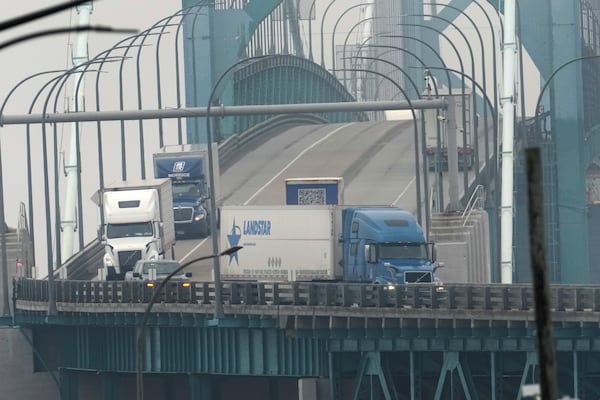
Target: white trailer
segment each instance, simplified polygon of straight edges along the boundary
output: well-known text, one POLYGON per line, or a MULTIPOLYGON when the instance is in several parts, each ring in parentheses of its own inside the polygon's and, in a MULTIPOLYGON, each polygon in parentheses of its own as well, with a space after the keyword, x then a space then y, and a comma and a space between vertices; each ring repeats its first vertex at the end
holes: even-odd
POLYGON ((342 278, 342 269, 340 264, 342 247, 339 237, 341 230, 341 209, 327 206, 225 206, 221 207, 220 216, 221 248, 239 245, 243 246, 243 250, 232 255, 221 263, 221 278, 225 280, 285 281, 333 280, 342 278))
POLYGON ((104 266, 106 276, 110 279, 117 279, 129 271, 138 260, 162 259, 166 257, 173 258, 173 250, 175 243, 175 233, 172 200, 172 193, 171 180, 166 178, 135 181, 120 181, 106 186, 102 192, 100 207, 104 218, 104 225, 100 230, 105 247, 104 266))

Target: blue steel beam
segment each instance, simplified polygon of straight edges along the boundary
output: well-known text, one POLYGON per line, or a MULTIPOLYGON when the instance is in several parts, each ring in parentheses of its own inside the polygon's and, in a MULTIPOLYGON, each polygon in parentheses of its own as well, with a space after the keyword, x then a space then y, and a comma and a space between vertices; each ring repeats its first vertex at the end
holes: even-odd
POLYGON ((278 5, 282 3, 282 0, 250 0, 244 9, 253 21, 261 21, 269 15, 278 5))
MULTIPOLYGON (((588 234, 588 220, 586 214, 579 211, 586 208, 585 197, 585 174, 587 154, 585 137, 589 135, 584 124, 584 102, 583 97, 584 83, 588 84, 592 77, 584 76, 582 66, 571 66, 562 77, 552 84, 551 93, 543 99, 546 110, 552 110, 552 134, 555 141, 557 164, 558 186, 555 190, 556 201, 550 206, 558 211, 560 238, 559 236, 560 260, 559 283, 590 283, 590 268, 588 234)), ((519 13, 527 22, 520 27, 520 38, 544 80, 559 66, 572 59, 582 56, 582 2, 567 2, 559 0, 534 0, 519 3, 519 13)), ((448 4, 464 10, 471 0, 453 0, 448 4)), ((439 15, 451 19, 451 10, 445 8, 439 15)), ((432 26, 444 29, 448 24, 442 24, 438 21, 431 21, 432 26)), ((498 9, 499 5, 497 0, 487 1, 498 9)))

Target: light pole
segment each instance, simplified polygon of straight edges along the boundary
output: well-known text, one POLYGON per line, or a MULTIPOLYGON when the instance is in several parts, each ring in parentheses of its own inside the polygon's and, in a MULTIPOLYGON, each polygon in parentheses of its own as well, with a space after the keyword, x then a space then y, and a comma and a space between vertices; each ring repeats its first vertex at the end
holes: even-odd
MULTIPOLYGON (((448 184, 449 198, 448 210, 453 211, 459 209, 458 180, 458 156, 456 140, 452 139, 451 142, 447 144, 448 148, 448 164, 449 180, 448 184)), ((453 41, 441 30, 425 25, 413 23, 400 23, 401 26, 412 26, 419 27, 431 30, 444 37, 453 49, 458 59, 461 72, 461 100, 463 105, 466 104, 466 87, 463 61, 461 55, 453 41)), ((463 190, 466 195, 468 188, 468 170, 463 168, 464 177, 463 182, 463 190)), ((462 107, 461 117, 463 127, 466 126, 466 112, 465 107, 462 107)), ((463 128, 463 142, 466 146, 466 130, 463 128)), ((451 136, 448 136, 449 139, 453 138, 455 132, 453 131, 451 136)), ((449 92, 449 96, 454 93, 449 92)), ((389 37, 396 37, 392 35, 389 37)))
MULTIPOLYGON (((464 16, 473 26, 477 34, 480 43, 481 59, 482 63, 481 67, 482 71, 482 86, 487 91, 486 66, 484 42, 480 30, 474 20, 465 12, 457 7, 447 4, 443 6, 452 9, 464 16)), ((489 140, 487 107, 484 107, 483 113, 484 129, 485 135, 484 139, 485 151, 484 151, 486 162, 489 160, 489 140)), ((477 144, 476 170, 475 172, 477 177, 479 174, 479 153, 477 125, 475 125, 474 130, 475 135, 474 139, 477 144)), ((475 106, 477 101, 476 96, 474 95, 474 104, 475 106)), ((434 5, 434 3, 422 3, 425 5, 434 5)), ((474 107, 474 113, 476 116, 476 106, 474 107)), ((472 77, 475 77, 474 72, 472 77)))
POLYGON ((545 91, 550 84, 555 75, 559 72, 564 68, 573 63, 579 61, 591 59, 596 59, 600 58, 600 55, 592 55, 588 56, 584 56, 572 59, 564 63, 554 70, 548 78, 545 83, 542 87, 539 95, 536 101, 535 109, 535 124, 538 135, 541 134, 539 126, 539 113, 536 111, 540 108, 541 101, 545 91))
POLYGON ((313 61, 312 40, 312 17, 314 10, 316 0, 313 0, 309 10, 308 21, 308 25, 309 45, 309 61, 313 61))
POLYGON ((415 171, 417 191, 416 199, 417 201, 417 219, 419 224, 422 224, 421 199, 420 178, 418 141, 418 126, 416 113, 411 101, 405 90, 395 81, 385 74, 375 71, 362 68, 364 69, 346 69, 349 71, 371 73, 379 76, 390 81, 404 96, 409 105, 411 113, 413 118, 414 128, 415 156, 415 171))
MULTIPOLYGON (((448 19, 432 14, 415 14, 410 16, 421 17, 436 18, 444 21, 455 28, 464 40, 470 55, 471 61, 471 74, 474 82, 476 77, 475 64, 475 59, 471 45, 468 39, 461 29, 454 23, 448 19)), ((469 183, 466 153, 463 153, 462 157, 463 165, 464 195, 469 196, 468 189, 469 183)), ((473 104, 473 114, 475 115, 477 112, 475 97, 476 99, 476 89, 473 87, 470 100, 473 104)), ((462 129, 463 131, 463 149, 466 150, 467 146, 467 126, 463 123, 462 129)), ((479 156, 478 139, 477 135, 474 135, 473 142, 475 150, 475 159, 477 160, 479 156)), ((463 97, 462 113, 465 113, 466 104, 463 97)), ((475 173, 479 175, 479 169, 477 165, 475 173)), ((472 121, 470 118, 470 122, 472 125, 472 121)))
MULTIPOLYGON (((497 75, 497 54, 496 39, 493 25, 488 13, 482 5, 477 0, 473 0, 473 3, 477 5, 484 14, 489 26, 492 39, 492 46, 493 50, 492 55, 493 77, 493 96, 494 110, 498 109, 497 83, 498 82, 497 75)), ((501 20, 498 21, 502 24, 501 20)), ((494 148, 496 148, 496 143, 495 146, 494 148)))
MULTIPOLYGON (((435 168, 434 168, 436 183, 438 197, 436 201, 439 207, 443 207, 443 181, 442 172, 439 167, 439 157, 441 153, 441 136, 440 115, 439 108, 436 112, 436 127, 437 151, 434 158, 435 160, 435 168)), ((366 45, 372 48, 383 49, 391 49, 379 54, 380 57, 392 51, 401 51, 412 56, 425 68, 427 67, 424 61, 412 51, 397 46, 387 45, 366 45)), ((424 167, 424 173, 426 177, 429 170, 426 151, 426 136, 422 133, 423 151, 423 163, 428 167, 424 167)), ((433 83, 436 98, 439 98, 439 93, 437 83, 432 75, 430 70, 426 68, 425 73, 425 79, 430 79, 433 83)), ((450 73, 446 68, 445 72, 447 76, 449 88, 449 93, 451 93, 451 84, 450 73)), ((424 126, 424 112, 422 109, 422 123, 424 126)), ((440 61, 445 68, 446 66, 442 58, 440 56, 440 61)), ((378 93, 382 80, 377 87, 376 93, 378 93)), ((409 75, 405 74, 408 79, 412 82, 412 79, 409 75)), ((421 98, 421 94, 417 93, 417 97, 421 98)), ((427 182, 425 181, 427 191, 428 189, 427 182)))
MULTIPOLYGON (((334 25, 332 33, 331 43, 332 57, 332 70, 335 70, 336 66, 336 62, 335 39, 335 35, 338 24, 347 13, 356 8, 375 4, 373 3, 360 3, 350 7, 340 14, 334 25)), ((346 57, 346 54, 344 52, 343 57, 346 57)), ((345 46, 344 49, 345 51, 345 46)))
POLYGON ((160 283, 154 291, 152 296, 146 308, 140 325, 137 339, 136 356, 136 388, 137 400, 143 400, 143 378, 142 369, 145 340, 145 333, 150 312, 156 300, 164 287, 172 277, 188 266, 196 262, 213 258, 218 258, 221 256, 233 254, 242 248, 242 246, 235 246, 225 250, 220 253, 197 258, 183 264, 172 272, 165 278, 160 283))
MULTIPOLYGON (((26 149, 27 171, 28 193, 28 198, 31 199, 33 190, 31 168, 31 144, 30 125, 27 123, 26 134, 26 149)), ((3 115, 5 107, 12 94, 16 92, 17 88, 29 80, 38 76, 45 74, 55 73, 56 74, 66 72, 63 70, 51 70, 46 72, 37 73, 25 78, 12 88, 6 97, 0 109, 0 115, 3 115)), ((34 222, 33 209, 33 202, 29 201, 28 208, 29 216, 28 214, 29 222, 28 230, 31 236, 31 243, 34 249, 35 247, 34 222)), ((35 103, 42 92, 52 81, 51 80, 44 84, 34 97, 30 105, 29 114, 31 114, 35 103)), ((35 253, 34 251, 33 260, 33 265, 35 265, 35 253)), ((55 79, 59 79, 60 75, 54 78, 55 79)))
POLYGON ((473 85, 478 87, 482 92, 483 97, 487 105, 492 112, 492 116, 494 123, 494 131, 497 135, 497 110, 493 108, 492 102, 487 95, 483 88, 480 84, 473 80, 473 78, 462 72, 457 70, 445 67, 437 67, 427 66, 426 69, 440 70, 444 69, 446 70, 463 76, 471 81, 473 85))
POLYGON ((321 37, 321 46, 320 50, 321 54, 321 65, 324 69, 325 67, 324 54, 324 24, 326 16, 330 8, 335 2, 337 0, 331 0, 331 1, 325 9, 321 20, 321 33, 320 31, 321 37))
MULTIPOLYGON (((253 57, 245 58, 233 64, 220 75, 212 89, 207 102, 206 128, 207 136, 207 147, 209 167, 210 203, 210 224, 213 254, 218 254, 218 238, 216 220, 216 204, 215 181, 213 162, 214 159, 212 146, 213 142, 213 137, 210 125, 211 118, 210 116, 211 108, 215 94, 223 79, 232 71, 243 64, 265 58, 272 57, 272 55, 265 55, 253 57)), ((223 314, 221 298, 220 265, 219 257, 213 257, 214 262, 213 266, 214 272, 215 294, 215 320, 218 320, 223 314)))
MULTIPOLYGON (((354 24, 349 30, 345 38, 343 45, 343 52, 344 56, 343 61, 343 68, 342 70, 344 71, 343 78, 344 86, 346 83, 346 71, 350 71, 346 68, 346 62, 345 64, 346 58, 345 56, 346 52, 346 47, 351 34, 354 30, 355 29, 363 23, 370 20, 381 19, 386 19, 383 17, 369 17, 361 20, 354 24)), ((358 48, 362 48, 362 42, 360 47, 358 48)))
MULTIPOLYGON (((421 148, 423 156, 423 190, 425 197, 424 201, 425 205, 425 224, 427 235, 429 235, 430 227, 429 193, 428 174, 428 169, 427 164, 425 161, 425 151, 424 151, 426 136, 424 114, 424 110, 421 110, 421 141, 422 143, 421 148)), ((420 99, 421 95, 415 82, 405 70, 396 64, 387 60, 375 57, 355 56, 355 58, 382 62, 391 66, 404 74, 412 86, 418 98, 420 99)), ((416 170, 418 170, 421 159, 419 156, 418 129, 416 129, 417 135, 415 138, 416 170)), ((419 200, 417 203, 417 210, 421 210, 421 204, 419 200)), ((413 113, 414 120, 414 124, 417 125, 416 114, 413 113)), ((407 95, 403 92, 408 101, 411 102, 407 95)), ((419 179, 417 172, 416 178, 419 179)), ((420 190, 419 183, 417 186, 420 190)), ((437 94, 437 84, 436 86, 436 92, 437 94)), ((419 216, 419 211, 417 213, 419 216)))

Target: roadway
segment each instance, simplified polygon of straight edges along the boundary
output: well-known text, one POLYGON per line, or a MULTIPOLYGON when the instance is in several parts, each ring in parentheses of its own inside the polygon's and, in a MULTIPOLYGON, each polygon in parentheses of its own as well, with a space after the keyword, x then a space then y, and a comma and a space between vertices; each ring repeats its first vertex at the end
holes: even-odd
MULTIPOLYGON (((284 179, 294 177, 339 176, 344 177, 344 204, 367 205, 394 205, 416 213, 417 206, 414 155, 414 124, 410 120, 300 126, 288 130, 272 138, 249 152, 220 176, 220 204, 233 205, 284 205, 284 179)), ((210 237, 202 240, 178 240, 176 247, 176 258, 183 262, 212 253, 212 241, 210 237)), ((212 280, 212 260, 192 264, 186 271, 192 272, 194 281, 212 280)), ((433 182, 433 174, 430 174, 430 186, 433 182)), ((444 184, 445 192, 448 185, 444 184)))

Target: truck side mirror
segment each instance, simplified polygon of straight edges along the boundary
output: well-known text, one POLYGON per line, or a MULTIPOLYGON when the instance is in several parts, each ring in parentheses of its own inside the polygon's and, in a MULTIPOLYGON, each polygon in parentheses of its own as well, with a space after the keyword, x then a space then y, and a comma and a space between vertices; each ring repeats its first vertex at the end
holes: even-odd
POLYGON ((437 258, 437 250, 435 244, 432 244, 432 262, 435 262, 437 258))
POLYGON ((376 245, 372 244, 366 244, 364 248, 365 254, 365 258, 366 262, 372 264, 377 263, 377 249, 376 245))
POLYGON ((105 244, 107 243, 107 238, 103 231, 102 227, 99 227, 97 231, 97 238, 100 243, 105 244))
POLYGON ((140 278, 141 280, 142 276, 141 273, 137 272, 133 272, 132 275, 135 278, 140 278))

